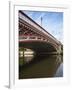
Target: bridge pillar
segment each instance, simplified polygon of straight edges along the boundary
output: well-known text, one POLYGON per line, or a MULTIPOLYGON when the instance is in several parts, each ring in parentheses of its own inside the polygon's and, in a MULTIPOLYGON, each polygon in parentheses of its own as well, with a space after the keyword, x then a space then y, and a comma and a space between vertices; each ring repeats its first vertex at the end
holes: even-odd
POLYGON ((60 44, 57 51, 57 54, 61 54, 62 53, 61 46, 60 44))

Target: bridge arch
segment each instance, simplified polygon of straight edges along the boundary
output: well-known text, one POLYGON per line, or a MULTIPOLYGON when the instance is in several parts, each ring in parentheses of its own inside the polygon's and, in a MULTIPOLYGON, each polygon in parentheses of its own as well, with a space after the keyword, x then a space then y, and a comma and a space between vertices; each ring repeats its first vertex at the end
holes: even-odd
POLYGON ((45 54, 43 53, 51 54, 56 53, 58 49, 56 46, 51 43, 42 41, 24 41, 19 43, 19 47, 22 47, 30 49, 36 52, 36 53, 40 53, 45 54))
POLYGON ((42 27, 39 25, 29 17, 21 11, 19 11, 19 45, 20 47, 29 48, 37 52, 38 54, 38 52, 42 53, 40 52, 44 53, 42 52, 52 53, 57 52, 55 53, 60 53, 62 44, 54 37, 49 33, 42 27))

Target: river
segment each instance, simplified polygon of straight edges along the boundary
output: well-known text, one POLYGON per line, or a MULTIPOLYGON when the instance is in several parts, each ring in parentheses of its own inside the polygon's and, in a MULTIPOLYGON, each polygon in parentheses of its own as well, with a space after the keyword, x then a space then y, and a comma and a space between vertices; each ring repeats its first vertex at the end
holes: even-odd
POLYGON ((63 77, 63 56, 61 55, 40 55, 36 56, 32 55, 29 55, 25 56, 22 60, 20 59, 22 63, 23 64, 19 65, 19 79, 23 79, 36 78, 48 78, 59 77, 63 77))

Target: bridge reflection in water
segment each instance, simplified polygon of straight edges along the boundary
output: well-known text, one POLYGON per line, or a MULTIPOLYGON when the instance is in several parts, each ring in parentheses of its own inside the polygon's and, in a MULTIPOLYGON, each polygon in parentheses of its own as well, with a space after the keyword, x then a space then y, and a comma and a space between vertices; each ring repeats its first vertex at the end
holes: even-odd
POLYGON ((31 55, 27 55, 23 58, 23 62, 19 67, 19 79, 35 78, 40 78, 55 77, 62 77, 63 75, 63 59, 62 55, 48 55, 44 56, 46 55, 42 56, 44 55, 40 56, 41 55, 37 56, 31 55))

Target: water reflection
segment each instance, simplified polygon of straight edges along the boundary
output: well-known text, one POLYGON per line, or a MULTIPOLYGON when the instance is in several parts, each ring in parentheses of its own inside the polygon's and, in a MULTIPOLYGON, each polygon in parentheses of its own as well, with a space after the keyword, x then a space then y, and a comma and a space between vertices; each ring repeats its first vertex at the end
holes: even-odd
POLYGON ((58 77, 63 77, 63 63, 61 63, 56 72, 55 76, 58 77))
POLYGON ((24 62, 27 63, 31 62, 33 60, 34 56, 33 54, 29 55, 25 54, 24 57, 24 62))
POLYGON ((30 55, 26 56, 28 55, 24 56, 24 60, 23 58, 24 62, 21 67, 20 65, 19 68, 19 79, 32 78, 43 78, 47 77, 45 78, 50 77, 62 77, 63 75, 63 62, 62 64, 63 60, 63 57, 60 55, 54 55, 40 56, 35 56, 35 58, 33 54, 32 56, 30 55))

